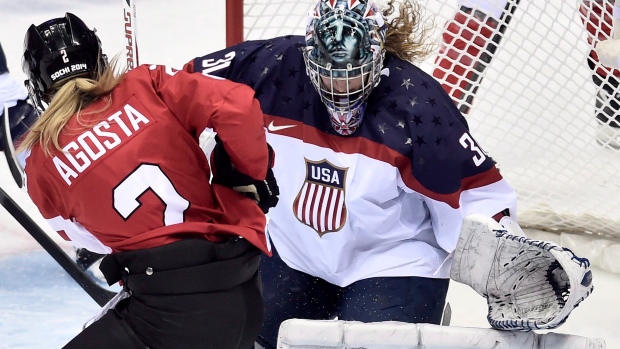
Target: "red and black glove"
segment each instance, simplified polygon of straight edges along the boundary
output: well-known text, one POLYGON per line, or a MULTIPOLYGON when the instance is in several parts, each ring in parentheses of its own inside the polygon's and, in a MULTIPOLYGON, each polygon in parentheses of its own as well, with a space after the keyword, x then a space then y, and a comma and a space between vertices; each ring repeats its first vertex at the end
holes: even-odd
POLYGON ((211 162, 213 169, 213 178, 212 182, 226 186, 254 200, 265 214, 278 203, 279 188, 272 170, 274 159, 274 151, 268 143, 269 161, 268 168, 265 180, 257 180, 235 169, 228 154, 219 138, 216 135, 216 144, 212 152, 211 158, 211 162))

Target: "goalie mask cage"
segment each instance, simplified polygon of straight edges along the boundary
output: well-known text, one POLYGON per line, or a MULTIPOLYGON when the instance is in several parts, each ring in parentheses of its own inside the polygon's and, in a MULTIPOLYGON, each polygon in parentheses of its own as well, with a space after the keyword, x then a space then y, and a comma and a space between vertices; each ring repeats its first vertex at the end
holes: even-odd
MULTIPOLYGON (((483 71, 475 71, 479 78, 468 91, 477 90, 472 102, 459 101, 460 108, 471 108, 466 116, 473 134, 498 165, 502 174, 515 188, 518 194, 519 222, 523 227, 551 231, 601 234, 613 240, 620 237, 620 151, 611 148, 614 139, 599 135, 601 131, 620 131, 598 123, 595 114, 610 105, 607 98, 595 109, 596 94, 606 92, 593 83, 592 70, 588 65, 588 56, 593 48, 592 43, 609 36, 611 31, 611 17, 601 20, 602 13, 611 16, 612 1, 554 0, 508 0, 508 7, 516 5, 512 19, 502 7, 489 10, 489 4, 506 3, 498 0, 472 0, 461 2, 454 0, 418 0, 424 8, 424 17, 435 23, 430 40, 440 47, 443 33, 458 12, 469 20, 480 11, 459 11, 460 4, 487 4, 487 12, 503 13, 491 35, 500 40, 496 50, 481 50, 476 58, 470 54, 478 50, 463 49, 455 59, 438 50, 419 66, 445 84, 454 67, 441 73, 441 65, 436 63, 443 58, 465 62, 468 57, 475 61, 483 53, 492 58, 483 71)), ((290 34, 304 35, 307 14, 315 0, 286 1, 270 0, 227 0, 227 43, 232 44, 244 40, 261 39, 290 34)), ((464 38, 470 30, 460 23, 454 36, 464 38)), ((465 84, 453 88, 461 90, 465 84)), ((471 66, 467 72, 474 72, 471 66)))

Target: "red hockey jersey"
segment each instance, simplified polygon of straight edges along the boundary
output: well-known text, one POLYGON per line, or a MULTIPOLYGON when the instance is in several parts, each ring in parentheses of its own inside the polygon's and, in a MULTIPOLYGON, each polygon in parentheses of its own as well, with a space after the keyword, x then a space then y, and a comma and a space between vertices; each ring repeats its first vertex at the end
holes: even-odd
POLYGON ((251 88, 225 80, 173 70, 167 67, 143 65, 129 72, 108 98, 96 101, 83 110, 80 116, 74 115, 61 133, 59 140, 64 152, 57 151, 50 157, 45 156, 39 144, 33 147, 26 158, 25 167, 29 195, 52 227, 77 246, 101 253, 142 249, 167 244, 188 236, 201 236, 212 241, 219 241, 232 235, 242 236, 264 251, 268 252, 265 234, 266 218, 255 202, 225 187, 209 183, 211 171, 206 157, 199 147, 199 136, 205 128, 212 128, 224 143, 236 168, 256 179, 265 179, 268 157, 262 112, 251 88))

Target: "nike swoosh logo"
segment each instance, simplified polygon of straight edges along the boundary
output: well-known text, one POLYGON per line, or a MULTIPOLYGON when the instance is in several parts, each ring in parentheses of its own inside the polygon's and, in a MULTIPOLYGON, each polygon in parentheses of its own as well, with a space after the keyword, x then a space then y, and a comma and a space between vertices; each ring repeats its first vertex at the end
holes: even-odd
POLYGON ((291 125, 275 126, 273 120, 268 126, 268 130, 273 132, 274 131, 278 131, 294 127, 298 126, 296 125, 291 125))

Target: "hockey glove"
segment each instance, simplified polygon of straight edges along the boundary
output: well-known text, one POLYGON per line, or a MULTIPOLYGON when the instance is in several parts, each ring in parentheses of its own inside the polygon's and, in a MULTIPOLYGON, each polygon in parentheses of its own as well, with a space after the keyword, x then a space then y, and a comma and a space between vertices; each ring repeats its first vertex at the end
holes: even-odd
POLYGON ((264 181, 257 180, 235 169, 228 154, 219 138, 216 135, 216 144, 212 152, 212 158, 211 163, 213 167, 213 178, 212 182, 226 186, 254 200, 265 214, 278 203, 279 188, 272 170, 274 158, 274 151, 268 143, 269 159, 269 164, 266 177, 264 181))
POLYGON ((573 309, 589 296, 593 289, 590 262, 585 258, 579 258, 570 251, 551 242, 533 240, 522 237, 507 234, 506 230, 492 218, 479 215, 469 215, 464 219, 458 243, 455 252, 450 275, 453 280, 466 284, 488 300, 488 320, 491 326, 497 329, 527 331, 541 329, 553 329, 564 323, 573 309))

